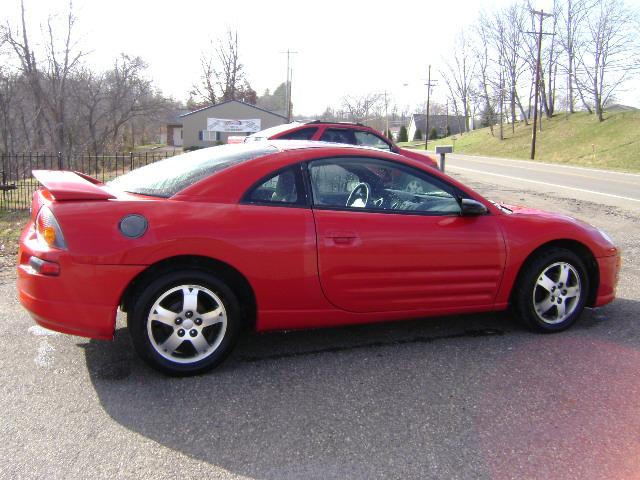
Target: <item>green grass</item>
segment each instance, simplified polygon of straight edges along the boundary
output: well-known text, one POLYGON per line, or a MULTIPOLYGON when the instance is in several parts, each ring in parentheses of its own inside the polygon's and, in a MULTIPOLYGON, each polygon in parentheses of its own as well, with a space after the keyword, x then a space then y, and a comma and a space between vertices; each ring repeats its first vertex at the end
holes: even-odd
MULTIPOLYGON (((536 154, 536 161, 583 166, 624 171, 640 171, 640 110, 606 113, 604 122, 598 122, 595 116, 584 113, 574 113, 567 118, 564 114, 558 114, 551 119, 543 118, 543 131, 537 133, 536 154)), ((519 159, 529 159, 531 136, 531 125, 527 126, 522 121, 515 125, 515 134, 510 125, 504 125, 504 141, 498 139, 498 128, 494 127, 494 137, 488 127, 461 135, 444 138, 433 142, 433 145, 454 144, 454 152, 461 153, 519 159)), ((423 141, 415 148, 423 148, 423 141)), ((433 148, 430 140, 429 149, 433 148)))
MULTIPOLYGON (((139 145, 135 146, 133 150, 134 151, 142 151, 153 150, 153 149, 166 146, 166 144, 156 143, 152 143, 154 144, 139 145)), ((127 150, 127 152, 129 151, 131 150, 127 150)))

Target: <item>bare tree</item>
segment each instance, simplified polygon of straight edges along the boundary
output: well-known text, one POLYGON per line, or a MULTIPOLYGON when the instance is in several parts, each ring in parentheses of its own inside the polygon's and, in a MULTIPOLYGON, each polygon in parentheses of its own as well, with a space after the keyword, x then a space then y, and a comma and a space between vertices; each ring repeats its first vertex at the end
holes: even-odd
POLYGON ((348 116, 349 120, 356 122, 364 122, 371 119, 370 117, 374 110, 378 107, 381 102, 382 96, 379 94, 372 94, 371 93, 361 96, 346 96, 342 98, 342 105, 348 116))
MULTIPOLYGON (((78 107, 78 112, 88 132, 87 148, 96 155, 107 147, 117 147, 121 143, 120 136, 126 124, 131 130, 134 120, 142 117, 149 119, 167 110, 169 102, 154 91, 150 81, 142 77, 147 65, 140 57, 130 57, 123 53, 116 61, 112 69, 106 72, 97 74, 86 68, 75 78, 74 99, 78 107)), ((129 139, 132 145, 134 139, 129 139)))
POLYGON ((446 69, 442 76, 449 90, 451 96, 454 102, 454 108, 457 110, 458 101, 462 107, 462 111, 464 118, 464 123, 462 131, 469 132, 469 114, 471 94, 471 87, 475 72, 476 64, 472 59, 472 53, 467 41, 465 34, 462 30, 457 36, 454 47, 453 62, 445 61, 446 69))
MULTIPOLYGON (((593 4, 593 0, 566 0, 565 4, 559 11, 559 19, 563 28, 558 29, 559 39, 566 58, 562 66, 568 77, 567 86, 567 103, 570 114, 575 112, 575 94, 574 90, 576 81, 575 79, 577 67, 576 57, 582 46, 582 39, 585 26, 585 21, 593 4)), ((590 108, 583 98, 583 104, 590 112, 590 108)))
POLYGON ((68 83, 76 68, 82 53, 76 49, 76 45, 72 37, 75 19, 71 0, 64 22, 62 42, 57 37, 54 18, 50 16, 47 21, 44 65, 36 60, 36 56, 30 45, 30 39, 26 22, 24 2, 21 2, 21 29, 14 32, 8 24, 4 29, 5 40, 9 43, 20 63, 22 76, 26 79, 29 87, 33 112, 30 119, 24 118, 24 128, 29 146, 33 149, 39 149, 47 146, 58 152, 66 152, 69 148, 69 137, 65 131, 67 110, 69 98, 68 83), (44 134, 47 133, 51 143, 47 145, 44 134), (29 131, 33 131, 33 136, 29 135, 29 131))
POLYGON ((65 29, 62 43, 59 47, 54 29, 52 17, 47 18, 47 34, 48 38, 47 49, 47 67, 44 73, 47 94, 43 97, 52 121, 52 136, 55 151, 65 153, 70 147, 65 129, 66 125, 67 105, 70 98, 68 90, 68 85, 70 77, 74 72, 83 53, 76 48, 75 42, 72 38, 72 32, 76 20, 73 11, 73 5, 70 0, 68 12, 65 19, 65 29))
POLYGON ((199 84, 194 85, 191 94, 212 105, 221 101, 234 100, 240 100, 248 103, 255 104, 257 100, 257 95, 248 82, 244 72, 244 66, 240 60, 237 32, 227 31, 226 38, 218 39, 216 47, 212 41, 210 50, 201 55, 201 72, 199 84))
POLYGON ((490 86, 489 75, 490 77, 490 57, 488 36, 489 38, 488 26, 481 16, 475 31, 477 36, 477 40, 473 49, 474 55, 477 60, 477 65, 476 74, 479 85, 478 91, 479 91, 484 104, 483 109, 485 113, 486 119, 492 135, 494 137, 494 119, 495 105, 489 92, 490 86))
POLYGON ((559 0, 554 0, 552 12, 552 30, 548 34, 548 39, 546 43, 545 55, 544 59, 546 74, 546 82, 544 74, 541 77, 541 97, 543 101, 543 105, 547 118, 551 118, 555 111, 556 90, 557 86, 557 73, 561 48, 560 42, 556 39, 558 26, 562 8, 559 0))
POLYGON ((526 11, 523 4, 519 3, 515 3, 506 7, 496 18, 496 23, 502 22, 502 38, 493 38, 503 43, 497 47, 500 54, 501 62, 504 68, 506 78, 509 88, 509 109, 511 118, 512 132, 515 128, 516 116, 516 106, 518 106, 523 116, 525 115, 517 93, 517 87, 520 76, 525 66, 521 55, 524 38, 524 33, 526 30, 526 11))
POLYGON ((28 151, 42 151, 72 153, 77 150, 89 150, 96 154, 106 148, 118 148, 123 145, 123 129, 131 132, 129 139, 133 143, 135 128, 145 133, 158 123, 159 118, 171 102, 164 98, 143 75, 146 65, 140 58, 123 55, 116 60, 113 69, 105 72, 95 72, 82 63, 83 55, 74 40, 75 17, 73 13, 73 4, 69 2, 69 10, 62 16, 50 16, 41 30, 42 38, 33 39, 26 22, 25 6, 21 3, 21 15, 18 29, 6 24, 0 28, 0 53, 9 59, 0 66, 0 149, 5 152, 28 151), (36 54, 32 45, 41 46, 36 54))
POLYGON ((632 73, 635 66, 632 60, 638 51, 638 39, 635 30, 635 19, 632 11, 626 7, 622 0, 597 0, 592 14, 587 17, 587 26, 585 36, 585 48, 578 58, 578 62, 581 67, 578 84, 592 96, 595 113, 599 121, 604 121, 603 110, 609 100, 616 90, 632 73))
POLYGON ((20 29, 13 30, 8 23, 3 29, 3 38, 10 45, 19 61, 22 74, 26 80, 33 100, 29 113, 22 111, 22 121, 29 150, 38 150, 44 146, 44 124, 46 120, 44 114, 44 94, 41 83, 41 75, 36 60, 35 54, 31 47, 25 16, 24 1, 21 1, 21 22, 20 29), (28 134, 33 131, 33 135, 28 134))
POLYGON ((0 146, 0 152, 5 153, 12 152, 17 139, 17 132, 18 116, 16 115, 20 101, 20 88, 19 86, 20 78, 11 72, 7 72, 0 66, 0 136, 2 143, 0 146))
POLYGON ((210 105, 215 105, 217 102, 216 79, 216 73, 214 69, 214 61, 212 56, 207 56, 203 54, 200 59, 201 68, 200 83, 193 86, 193 89, 191 95, 196 96, 203 102, 210 105))

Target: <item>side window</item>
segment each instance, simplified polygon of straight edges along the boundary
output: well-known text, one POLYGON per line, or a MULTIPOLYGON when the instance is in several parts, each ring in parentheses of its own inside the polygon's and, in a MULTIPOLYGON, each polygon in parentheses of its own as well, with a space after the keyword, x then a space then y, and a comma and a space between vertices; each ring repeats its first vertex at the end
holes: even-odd
POLYGON ((314 205, 325 208, 352 209, 390 213, 422 213, 432 215, 445 215, 460 214, 460 207, 452 187, 421 171, 383 160, 364 158, 335 158, 311 162, 309 167, 314 205))
POLYGON ((353 130, 347 129, 327 128, 323 133, 320 139, 322 141, 336 143, 341 143, 355 145, 356 141, 353 130))
POLYGON ((314 204, 326 206, 345 206, 347 198, 351 192, 359 182, 359 177, 342 166, 337 162, 318 161, 312 163, 310 170, 314 204))
POLYGON ((296 175, 293 168, 289 168, 279 172, 251 189, 244 197, 244 202, 253 203, 293 204, 298 204, 301 197, 298 192, 298 188, 296 180, 296 175))
POLYGON ((300 140, 311 140, 311 139, 317 131, 317 126, 312 128, 305 128, 293 131, 277 137, 277 139, 300 140))
POLYGON ((391 147, 389 143, 388 143, 379 136, 369 132, 361 131, 355 131, 354 133, 357 145, 358 145, 376 148, 387 151, 391 151, 391 147))

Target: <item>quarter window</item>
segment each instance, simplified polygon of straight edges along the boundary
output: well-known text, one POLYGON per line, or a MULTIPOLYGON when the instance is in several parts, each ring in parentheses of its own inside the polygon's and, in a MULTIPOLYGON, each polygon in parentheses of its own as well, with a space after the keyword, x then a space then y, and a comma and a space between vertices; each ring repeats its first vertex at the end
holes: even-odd
POLYGON ((323 208, 350 209, 394 213, 410 212, 434 215, 443 215, 460 214, 460 206, 452 187, 422 172, 386 161, 374 159, 352 158, 337 158, 311 162, 310 167, 311 182, 314 205, 323 208))
POLYGON ((272 176, 253 188, 244 198, 250 203, 296 204, 298 204, 300 198, 296 178, 296 174, 291 167, 272 176))

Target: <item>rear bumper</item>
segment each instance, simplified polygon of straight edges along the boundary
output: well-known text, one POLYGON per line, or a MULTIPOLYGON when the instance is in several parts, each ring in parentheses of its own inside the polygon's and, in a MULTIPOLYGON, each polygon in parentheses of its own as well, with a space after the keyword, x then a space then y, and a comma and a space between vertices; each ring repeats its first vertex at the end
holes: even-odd
POLYGON ((141 266, 99 265, 77 263, 67 252, 41 248, 37 241, 25 232, 20 246, 17 283, 20 301, 37 323, 46 328, 69 334, 100 339, 111 339, 113 335, 117 310, 121 296, 129 283, 145 267, 141 266), (56 276, 43 275, 35 271, 29 263, 31 256, 58 263, 60 267, 60 274, 56 276))
POLYGON ((594 307, 602 306, 609 303, 614 300, 616 291, 621 263, 621 257, 619 253, 613 256, 597 258, 600 280, 595 300, 594 307))

